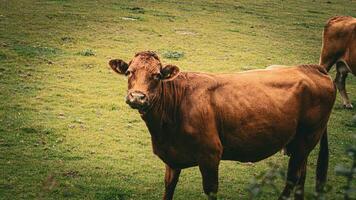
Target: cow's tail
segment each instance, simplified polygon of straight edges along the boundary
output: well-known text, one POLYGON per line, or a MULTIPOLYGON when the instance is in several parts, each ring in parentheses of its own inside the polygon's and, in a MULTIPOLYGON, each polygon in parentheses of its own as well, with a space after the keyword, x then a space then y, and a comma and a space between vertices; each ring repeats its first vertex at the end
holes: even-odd
POLYGON ((327 177, 327 175, 329 156, 328 142, 327 133, 327 128, 326 128, 321 138, 320 143, 319 155, 318 156, 316 174, 316 190, 318 193, 323 192, 327 177))

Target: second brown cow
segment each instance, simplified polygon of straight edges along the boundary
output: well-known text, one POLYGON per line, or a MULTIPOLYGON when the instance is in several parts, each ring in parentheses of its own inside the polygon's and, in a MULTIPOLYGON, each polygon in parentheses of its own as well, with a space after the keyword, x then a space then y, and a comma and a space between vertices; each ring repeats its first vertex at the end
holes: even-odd
POLYGON ((308 155, 321 139, 320 149, 317 166, 317 189, 321 190, 326 180, 328 161, 327 123, 335 100, 335 90, 332 80, 327 74, 326 70, 318 65, 307 65, 281 68, 270 70, 259 70, 230 74, 212 74, 189 72, 179 72, 179 67, 172 65, 163 66, 158 56, 154 52, 146 51, 136 54, 129 64, 119 59, 112 60, 108 63, 114 71, 120 74, 125 74, 128 78, 128 89, 126 101, 132 108, 137 109, 145 122, 151 135, 153 151, 166 165, 165 180, 165 191, 163 199, 169 200, 173 198, 173 194, 182 169, 194 166, 199 166, 203 181, 203 188, 209 199, 216 199, 218 190, 218 168, 221 160, 232 160, 244 162, 256 162, 271 156, 285 147, 290 157, 287 176, 287 183, 279 199, 289 197, 296 185, 299 191, 294 193, 296 199, 303 199, 304 185, 308 155))
POLYGON ((353 107, 347 93, 345 85, 346 78, 349 72, 356 76, 356 18, 349 16, 335 16, 337 17, 330 18, 325 26, 323 33, 323 41, 322 50, 320 58, 320 65, 324 66, 328 72, 335 63, 337 72, 335 79, 335 83, 339 91, 342 98, 344 107, 348 109, 352 109, 353 107))

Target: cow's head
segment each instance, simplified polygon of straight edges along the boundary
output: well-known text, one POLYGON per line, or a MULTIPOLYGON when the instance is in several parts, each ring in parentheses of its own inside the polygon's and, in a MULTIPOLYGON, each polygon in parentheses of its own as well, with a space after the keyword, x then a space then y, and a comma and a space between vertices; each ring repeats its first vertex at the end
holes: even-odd
POLYGON ((124 61, 120 59, 114 59, 109 61, 109 64, 112 69, 119 74, 125 74, 128 78, 128 87, 126 101, 131 107, 140 110, 144 110, 150 106, 156 97, 157 98, 159 95, 159 87, 161 81, 170 81, 177 77, 179 70, 178 66, 171 65, 167 65, 163 67, 158 56, 153 52, 147 51, 137 53, 134 57, 128 64, 124 61))

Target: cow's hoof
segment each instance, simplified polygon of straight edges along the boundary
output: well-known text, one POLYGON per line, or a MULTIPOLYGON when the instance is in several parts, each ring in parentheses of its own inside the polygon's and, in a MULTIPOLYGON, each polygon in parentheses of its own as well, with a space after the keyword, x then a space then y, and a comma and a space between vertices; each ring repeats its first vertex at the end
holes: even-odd
POLYGON ((343 108, 344 107, 346 109, 353 109, 353 105, 350 103, 348 104, 344 104, 343 108))
POLYGON ((209 192, 208 199, 209 200, 217 200, 217 194, 212 192, 210 194, 209 192))

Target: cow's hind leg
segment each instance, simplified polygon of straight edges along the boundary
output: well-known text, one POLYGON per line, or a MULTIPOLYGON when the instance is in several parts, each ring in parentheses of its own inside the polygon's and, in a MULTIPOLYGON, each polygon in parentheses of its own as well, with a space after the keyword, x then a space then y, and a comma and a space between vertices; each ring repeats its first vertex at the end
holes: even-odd
POLYGON ((306 175, 307 161, 309 154, 314 148, 321 139, 321 148, 319 154, 317 174, 317 179, 321 184, 325 184, 327 167, 327 156, 328 158, 327 149, 326 124, 323 121, 321 124, 313 125, 313 127, 321 127, 316 130, 312 130, 308 129, 305 125, 301 125, 302 128, 297 132, 296 137, 286 146, 291 155, 289 160, 287 176, 286 185, 278 200, 282 200, 289 199, 290 195, 293 191, 296 185, 297 187, 294 194, 295 200, 304 200, 304 186, 306 175))
POLYGON ((304 187, 304 182, 306 170, 306 164, 308 153, 303 150, 299 152, 296 148, 293 152, 291 152, 290 158, 288 166, 287 178, 285 187, 282 193, 279 198, 279 200, 284 200, 289 198, 291 193, 293 192, 295 186, 298 185, 298 190, 299 188, 298 195, 296 192, 296 199, 303 199, 304 193, 303 195, 304 187))
MULTIPOLYGON (((303 199, 304 193, 304 187, 306 175, 307 160, 307 156, 309 155, 306 155, 304 159, 301 163, 297 173, 298 177, 298 181, 296 182, 295 199, 303 199)), ((287 153, 287 155, 291 156, 294 153, 296 145, 299 145, 296 143, 300 142, 298 140, 294 140, 289 144, 288 144, 286 149, 287 153)), ((305 153, 303 152, 301 152, 302 158, 305 153)), ((308 153, 310 152, 305 152, 308 153)))
POLYGON ((301 165, 299 172, 300 173, 299 176, 298 183, 297 181, 295 192, 295 200, 300 200, 304 199, 304 188, 306 176, 307 163, 307 159, 306 157, 304 161, 301 165))
POLYGON ((345 83, 349 70, 346 65, 344 61, 338 61, 336 65, 337 73, 334 81, 339 91, 343 101, 344 108, 350 109, 354 108, 353 107, 350 101, 346 90, 345 83))
POLYGON ((317 162, 316 179, 316 191, 317 193, 321 193, 323 192, 327 177, 328 164, 329 156, 328 142, 327 135, 327 131, 326 129, 322 136, 320 143, 320 148, 317 162))

